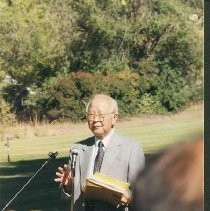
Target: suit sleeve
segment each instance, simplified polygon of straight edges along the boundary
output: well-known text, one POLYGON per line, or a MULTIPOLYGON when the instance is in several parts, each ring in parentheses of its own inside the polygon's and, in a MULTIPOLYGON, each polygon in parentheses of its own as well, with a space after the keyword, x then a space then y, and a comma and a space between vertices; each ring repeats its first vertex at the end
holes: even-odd
POLYGON ((133 183, 133 182, 136 178, 137 174, 144 168, 145 164, 145 156, 143 151, 143 147, 139 144, 136 143, 132 148, 131 150, 129 162, 128 177, 128 181, 129 183, 133 183))

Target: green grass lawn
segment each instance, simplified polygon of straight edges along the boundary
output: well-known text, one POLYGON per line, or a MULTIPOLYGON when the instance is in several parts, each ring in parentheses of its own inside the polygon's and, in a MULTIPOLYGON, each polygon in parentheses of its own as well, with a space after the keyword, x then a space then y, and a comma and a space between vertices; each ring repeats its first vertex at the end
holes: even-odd
MULTIPOLYGON (((0 154, 1 158, 0 167, 0 195, 1 201, 0 208, 2 208, 27 181, 33 174, 43 163, 48 157, 48 152, 58 151, 59 153, 58 158, 54 161, 50 162, 37 176, 25 190, 19 196, 11 205, 8 210, 18 210, 22 211, 27 210, 61 210, 61 204, 59 201, 59 196, 58 185, 53 181, 57 167, 67 162, 69 147, 75 142, 92 135, 86 128, 88 126, 84 123, 78 125, 78 132, 66 135, 39 137, 11 141, 10 146, 10 153, 11 163, 7 164, 7 158, 6 147, 4 146, 4 142, 0 142, 0 154)), ((135 140, 143 145, 144 150, 146 154, 150 154, 171 144, 181 141, 194 138, 203 133, 203 121, 202 108, 197 111, 190 111, 174 116, 133 119, 119 122, 116 128, 117 132, 135 140)))

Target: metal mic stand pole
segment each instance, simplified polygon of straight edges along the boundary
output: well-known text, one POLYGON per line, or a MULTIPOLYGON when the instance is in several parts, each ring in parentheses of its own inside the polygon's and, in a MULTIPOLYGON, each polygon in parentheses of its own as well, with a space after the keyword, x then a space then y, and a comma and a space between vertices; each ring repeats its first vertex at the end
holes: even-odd
POLYGON ((71 166, 70 164, 71 170, 71 178, 72 176, 71 191, 72 194, 71 199, 71 209, 69 210, 73 211, 74 209, 74 182, 75 174, 76 160, 78 153, 79 155, 79 150, 77 149, 73 149, 71 153, 71 166))
POLYGON ((72 169, 71 167, 72 180, 71 189, 72 193, 71 202, 71 209, 69 210, 74 211, 74 184, 75 170, 75 165, 73 165, 72 169))
POLYGON ((57 150, 55 153, 50 152, 48 155, 49 156, 48 160, 46 160, 43 164, 35 173, 28 181, 15 195, 5 206, 1 211, 7 210, 6 209, 15 199, 24 189, 31 181, 43 168, 50 160, 55 159, 58 154, 57 150))

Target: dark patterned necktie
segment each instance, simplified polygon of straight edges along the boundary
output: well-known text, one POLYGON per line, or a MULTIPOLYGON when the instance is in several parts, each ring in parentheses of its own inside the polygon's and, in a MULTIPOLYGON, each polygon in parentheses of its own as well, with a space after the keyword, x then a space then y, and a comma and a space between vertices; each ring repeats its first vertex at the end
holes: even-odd
POLYGON ((97 172, 95 171, 99 172, 100 170, 104 155, 104 148, 103 150, 104 145, 102 141, 99 141, 98 146, 98 152, 96 158, 95 157, 94 169, 93 173, 97 172))

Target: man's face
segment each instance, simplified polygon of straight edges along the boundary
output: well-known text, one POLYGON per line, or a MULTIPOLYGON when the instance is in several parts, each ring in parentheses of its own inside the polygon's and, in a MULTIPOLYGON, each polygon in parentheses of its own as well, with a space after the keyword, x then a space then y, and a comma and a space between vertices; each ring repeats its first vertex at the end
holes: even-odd
POLYGON ((87 121, 88 119, 88 125, 90 129, 97 138, 102 139, 108 134, 114 125, 117 119, 117 115, 113 113, 110 112, 112 112, 110 108, 111 106, 111 101, 105 98, 95 98, 97 99, 93 99, 89 107, 88 112, 87 121))

